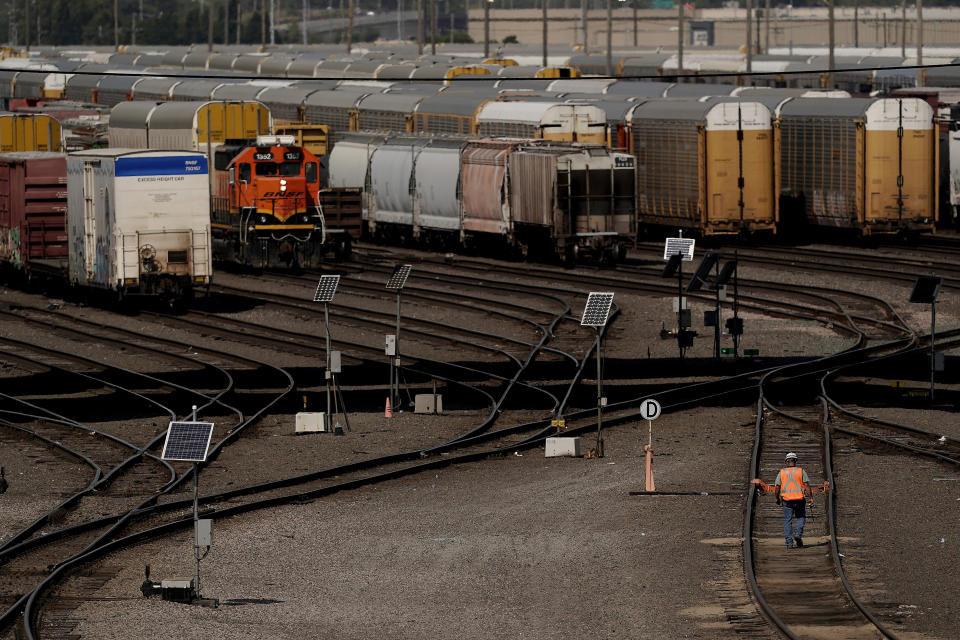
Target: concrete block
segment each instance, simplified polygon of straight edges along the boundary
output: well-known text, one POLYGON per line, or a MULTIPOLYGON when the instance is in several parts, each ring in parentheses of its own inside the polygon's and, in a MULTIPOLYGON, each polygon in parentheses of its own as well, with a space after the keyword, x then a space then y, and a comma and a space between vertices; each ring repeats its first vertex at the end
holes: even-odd
POLYGON ((545 457, 581 457, 581 438, 577 437, 548 437, 546 440, 546 448, 545 457))
POLYGON ((295 431, 296 434, 307 433, 326 432, 325 412, 300 412, 296 414, 295 431))
POLYGON ((415 397, 415 414, 439 414, 443 412, 442 398, 442 394, 417 394, 415 397), (436 399, 436 405, 433 404, 436 399))

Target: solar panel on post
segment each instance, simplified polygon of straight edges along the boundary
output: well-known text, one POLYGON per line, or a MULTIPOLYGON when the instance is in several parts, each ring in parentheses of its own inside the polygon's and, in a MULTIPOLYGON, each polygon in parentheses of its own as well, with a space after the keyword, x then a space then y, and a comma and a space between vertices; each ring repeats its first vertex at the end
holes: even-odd
POLYGON ((340 275, 324 275, 320 278, 313 302, 331 302, 335 295, 340 279, 340 275))
POLYGON ((614 296, 613 292, 591 292, 588 296, 581 321, 581 326, 590 326, 597 327, 604 326, 607 321, 614 296))
POLYGON ((737 267, 737 260, 730 260, 725 263, 721 269, 716 282, 716 286, 723 286, 729 281, 737 267))
POLYGON ((699 291, 706 282, 710 272, 720 257, 720 253, 711 251, 706 253, 699 266, 694 276, 687 285, 687 292, 694 292, 699 291))
POLYGON ((667 260, 677 254, 681 254, 684 261, 693 261, 695 238, 688 238, 677 237, 673 238, 666 238, 663 260, 667 260))
POLYGON ((193 462, 204 462, 212 435, 214 423, 206 422, 170 422, 161 457, 164 460, 188 461, 193 462))
POLYGON ((942 282, 942 278, 937 276, 919 276, 916 281, 909 302, 914 303, 934 303, 937 299, 942 282))
POLYGON ((386 290, 399 290, 403 288, 410 274, 412 267, 411 265, 397 265, 390 277, 386 285, 386 290))

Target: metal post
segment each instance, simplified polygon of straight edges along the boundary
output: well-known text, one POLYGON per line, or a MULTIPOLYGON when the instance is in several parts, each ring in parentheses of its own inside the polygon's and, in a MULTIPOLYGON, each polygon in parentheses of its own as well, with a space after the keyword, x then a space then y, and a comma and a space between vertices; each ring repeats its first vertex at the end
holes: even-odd
POLYGON ((489 58, 490 22, 490 0, 482 0, 484 7, 484 57, 485 59, 489 58))
POLYGON ((598 457, 603 457, 602 422, 602 401, 603 395, 601 373, 601 360, 602 356, 601 349, 601 342, 600 327, 596 327, 596 352, 597 374, 597 431, 596 450, 598 457))
POLYGON ((398 0, 397 5, 397 37, 398 41, 402 42, 403 38, 402 26, 403 0, 398 0))
POLYGON ((308 16, 308 0, 303 0, 302 5, 302 21, 303 25, 302 30, 302 44, 307 46, 308 42, 307 30, 308 16))
MULTIPOLYGON (((119 13, 118 0, 114 0, 114 47, 115 51, 119 51, 119 13)), ((26 10, 25 33, 26 31, 26 49, 29 50, 30 40, 30 14, 29 10, 30 0, 25 0, 26 10)))
POLYGON ((683 262, 682 256, 678 266, 678 301, 677 324, 677 339, 680 359, 682 360, 684 356, 684 348, 682 345, 681 337, 684 329, 682 325, 683 303, 683 270, 682 266, 683 262))
POLYGON ((267 0, 260 0, 261 14, 260 19, 261 25, 261 49, 265 48, 266 42, 266 23, 267 19, 266 10, 266 4, 267 0))
POLYGON ((396 371, 394 378, 396 386, 396 393, 394 406, 399 408, 400 396, 399 388, 400 384, 399 382, 400 350, 400 342, 399 338, 400 334, 401 300, 401 290, 398 288, 397 293, 396 331, 394 364, 396 371))
POLYGON ((331 357, 331 340, 329 322, 329 303, 325 302, 324 307, 326 342, 325 357, 326 361, 325 372, 326 391, 325 424, 325 429, 330 422, 331 392, 331 375, 330 371, 331 357))
MULTIPOLYGON (((716 283, 715 287, 716 291, 715 310, 715 332, 714 351, 716 360, 719 362, 720 356, 720 336, 721 314, 720 285, 716 283)), ((715 281, 719 280, 720 261, 718 256, 715 266, 715 281)))
POLYGON ((859 47, 859 0, 856 0, 854 10, 854 41, 855 47, 859 47))
POLYGON ((931 336, 930 340, 931 348, 931 367, 930 390, 930 401, 933 402, 934 398, 935 366, 935 306, 936 302, 935 299, 931 302, 931 336))
POLYGON ((194 462, 193 467, 194 492, 193 509, 194 532, 195 570, 195 594, 198 599, 200 596, 200 560, 201 556, 200 549, 197 538, 197 534, 199 518, 198 513, 198 463, 194 462))
POLYGON ((636 48, 638 45, 638 19, 637 0, 632 0, 633 22, 633 46, 636 48))
POLYGON ((739 333, 736 333, 736 327, 738 323, 738 280, 739 266, 738 251, 735 251, 735 260, 737 267, 734 271, 734 291, 733 314, 735 331, 733 336, 734 348, 734 360, 738 359, 739 355, 738 346, 739 348, 739 333))

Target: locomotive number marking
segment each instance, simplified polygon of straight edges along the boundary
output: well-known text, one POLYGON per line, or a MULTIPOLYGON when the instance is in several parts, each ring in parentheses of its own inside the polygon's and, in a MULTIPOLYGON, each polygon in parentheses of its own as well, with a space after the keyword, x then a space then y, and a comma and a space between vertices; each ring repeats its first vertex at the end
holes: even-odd
POLYGON ((273 161, 274 157, 272 152, 254 152, 254 160, 259 161, 273 161))

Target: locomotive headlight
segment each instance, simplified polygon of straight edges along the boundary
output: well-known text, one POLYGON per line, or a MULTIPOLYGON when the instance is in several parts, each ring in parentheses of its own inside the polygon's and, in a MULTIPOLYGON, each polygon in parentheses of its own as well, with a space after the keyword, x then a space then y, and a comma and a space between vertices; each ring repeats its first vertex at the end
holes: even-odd
POLYGON ((285 179, 281 179, 280 182, 280 187, 281 191, 286 191, 287 187, 287 185, 286 187, 287 182, 285 179))

